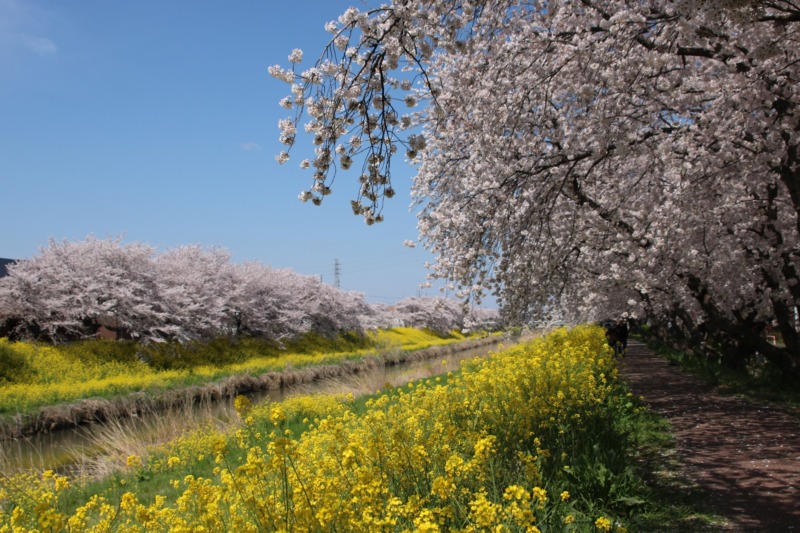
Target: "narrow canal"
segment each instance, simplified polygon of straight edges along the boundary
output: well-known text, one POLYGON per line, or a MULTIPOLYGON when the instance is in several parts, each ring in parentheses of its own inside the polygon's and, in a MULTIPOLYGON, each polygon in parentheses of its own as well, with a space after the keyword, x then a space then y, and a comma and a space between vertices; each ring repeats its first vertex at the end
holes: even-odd
MULTIPOLYGON (((51 469, 70 474, 98 475, 127 455, 144 452, 147 447, 165 443, 191 430, 204 427, 230 428, 239 422, 233 404, 233 397, 221 400, 186 404, 170 411, 97 423, 11 440, 0 441, 0 474, 9 475, 23 471, 51 469)), ((388 385, 397 386, 413 380, 426 378, 458 369, 463 360, 485 356, 496 349, 497 345, 486 345, 424 360, 389 366, 377 365, 367 371, 280 389, 269 389, 247 394, 254 403, 268 401, 279 402, 288 397, 299 394, 350 393, 357 395, 372 393, 388 385)))

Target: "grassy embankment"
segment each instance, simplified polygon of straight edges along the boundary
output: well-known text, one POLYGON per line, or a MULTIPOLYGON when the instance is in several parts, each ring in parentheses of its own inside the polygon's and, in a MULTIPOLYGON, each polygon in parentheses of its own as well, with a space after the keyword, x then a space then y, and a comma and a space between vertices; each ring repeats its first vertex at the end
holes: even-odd
POLYGON ((236 404, 243 424, 229 433, 207 428, 187 434, 169 444, 127 458, 127 468, 100 481, 82 482, 52 474, 20 476, 0 482, 0 523, 10 528, 95 531, 264 531, 282 530, 393 531, 610 531, 681 530, 694 510, 691 501, 681 508, 647 487, 648 449, 663 449, 669 440, 662 424, 640 408, 618 379, 615 362, 599 328, 583 327, 553 334, 464 365, 462 370, 359 398, 345 395, 303 396, 254 407, 242 398, 236 404))
POLYGON ((151 396, 170 390, 209 384, 235 376, 258 376, 268 373, 360 360, 392 352, 409 352, 428 347, 454 343, 465 339, 464 335, 454 332, 446 336, 409 328, 398 328, 371 333, 366 336, 344 335, 332 340, 310 335, 283 346, 255 339, 220 340, 204 343, 143 345, 131 342, 94 340, 56 346, 23 342, 12 343, 0 338, 0 423, 35 413, 45 407, 91 398, 114 399, 142 391, 151 396))

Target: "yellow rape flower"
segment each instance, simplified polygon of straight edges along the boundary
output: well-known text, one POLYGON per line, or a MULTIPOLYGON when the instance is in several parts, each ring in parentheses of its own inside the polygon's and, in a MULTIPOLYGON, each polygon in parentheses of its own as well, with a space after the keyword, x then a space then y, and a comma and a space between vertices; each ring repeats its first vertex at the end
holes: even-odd
POLYGON ((70 485, 68 478, 66 476, 62 476, 56 475, 54 478, 54 487, 56 491, 62 491, 69 487, 70 485))
MULTIPOLYGON (((174 503, 140 504, 132 491, 117 501, 99 499, 78 508, 62 525, 77 530, 173 531, 390 530, 538 531, 537 524, 552 530, 575 522, 575 517, 537 511, 549 502, 547 478, 567 460, 562 439, 555 437, 559 429, 571 438, 580 438, 610 393, 616 375, 604 350, 602 332, 582 327, 499 353, 482 362, 469 363, 440 386, 418 380, 410 392, 388 393, 368 403, 365 414, 354 414, 345 395, 295 397, 279 404, 248 407, 240 400, 238 410, 254 420, 236 436, 207 428, 184 436, 158 450, 153 469, 190 465, 195 459, 212 453, 227 460, 217 465, 211 478, 189 476, 173 484, 180 494, 174 503), (288 419, 313 421, 300 439, 282 426, 288 419), (275 426, 269 435, 258 436, 257 427, 268 420, 275 426), (488 492, 486 487, 505 488, 502 493, 488 492), (507 463, 513 463, 513 473, 503 470, 507 463), (601 372, 609 384, 602 386, 601 372)), ((36 521, 41 516, 31 506, 0 515, 0 530, 5 524, 20 531, 40 528, 36 521)), ((56 508, 58 477, 49 472, 43 489, 30 492, 49 509, 56 508)), ((600 517, 594 526, 613 528, 611 520, 600 517)), ((140 467, 142 459, 131 455, 129 466, 140 467)), ((48 524, 59 521, 58 515, 47 515, 48 524)), ((563 490, 560 501, 569 501, 571 495, 563 490)))
POLYGON ((244 419, 251 410, 253 406, 251 400, 246 396, 242 395, 238 395, 234 400, 234 408, 236 412, 240 418, 244 419))
POLYGON ((537 501, 540 508, 544 506, 548 499, 547 491, 539 487, 535 487, 533 490, 533 498, 537 501))
POLYGON ((284 411, 281 406, 273 406, 270 412, 270 420, 275 426, 279 426, 282 422, 286 420, 286 416, 284 411))
POLYGON ((477 495, 475 499, 468 504, 471 510, 470 517, 473 522, 478 528, 485 529, 491 527, 497 519, 499 514, 500 506, 488 500, 485 493, 482 492, 477 495))
POLYGON ((595 527, 599 530, 607 532, 611 530, 612 526, 611 521, 607 518, 603 517, 599 517, 595 522, 595 527))

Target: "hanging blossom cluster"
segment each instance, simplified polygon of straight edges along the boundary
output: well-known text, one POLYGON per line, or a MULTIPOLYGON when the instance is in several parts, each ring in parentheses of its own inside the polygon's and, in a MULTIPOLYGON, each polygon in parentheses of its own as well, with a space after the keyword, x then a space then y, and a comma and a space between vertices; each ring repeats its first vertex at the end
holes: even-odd
POLYGON ((494 293, 509 318, 522 321, 555 316, 576 321, 628 313, 651 322, 654 329, 684 344, 718 352, 735 364, 757 351, 789 372, 800 375, 798 308, 800 300, 800 9, 794 2, 779 0, 672 2, 490 0, 460 3, 447 0, 395 0, 380 8, 362 12, 350 9, 331 29, 335 40, 312 72, 295 77, 295 121, 305 109, 318 154, 313 163, 317 184, 305 198, 319 203, 337 168, 333 155, 345 132, 358 134, 356 144, 344 143, 344 154, 365 160, 354 212, 374 218, 379 200, 390 195, 389 162, 401 142, 409 160, 419 163, 412 193, 422 209, 419 218, 420 242, 436 255, 430 276, 445 279, 464 297, 494 293), (403 68, 412 68, 415 90, 389 99, 403 85, 403 68), (767 344, 764 333, 771 327, 784 339, 785 348, 767 344), (406 119, 393 113, 399 101, 417 110, 406 119), (342 57, 331 53, 346 39, 342 57))
POLYGON ((427 110, 414 111, 422 102, 435 108, 435 98, 439 91, 437 83, 428 73, 427 65, 441 46, 454 48, 456 43, 462 43, 470 22, 478 11, 480 2, 463 2, 456 12, 451 6, 432 3, 421 7, 412 2, 405 6, 399 3, 363 11, 351 7, 337 20, 325 25, 333 38, 312 68, 297 71, 304 54, 296 49, 289 56, 291 68, 273 66, 268 70, 272 76, 291 85, 291 94, 280 101, 280 106, 295 112, 288 118, 280 121, 280 140, 287 148, 275 157, 280 164, 288 161, 300 129, 310 137, 313 155, 301 160, 300 167, 312 171, 311 187, 299 193, 299 200, 319 205, 329 193, 337 172, 358 169, 358 194, 352 205, 353 213, 362 217, 370 225, 383 220, 383 200, 395 195, 391 177, 391 160, 398 153, 417 163, 426 145, 425 136, 419 128, 427 121, 427 110))

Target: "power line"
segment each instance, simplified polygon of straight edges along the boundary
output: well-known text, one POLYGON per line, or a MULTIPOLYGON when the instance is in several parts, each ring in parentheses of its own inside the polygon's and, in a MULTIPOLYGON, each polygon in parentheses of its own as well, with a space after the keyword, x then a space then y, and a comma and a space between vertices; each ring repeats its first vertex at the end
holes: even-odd
MULTIPOLYGON (((423 266, 425 257, 421 260, 400 253, 398 254, 386 254, 379 257, 364 260, 356 258, 346 258, 344 262, 339 261, 342 266, 345 261, 348 265, 348 272, 356 271, 361 272, 379 270, 384 270, 390 267, 401 269, 405 269, 423 266)), ((302 269, 310 272, 327 270, 330 266, 329 262, 328 264, 308 264, 302 269)))

